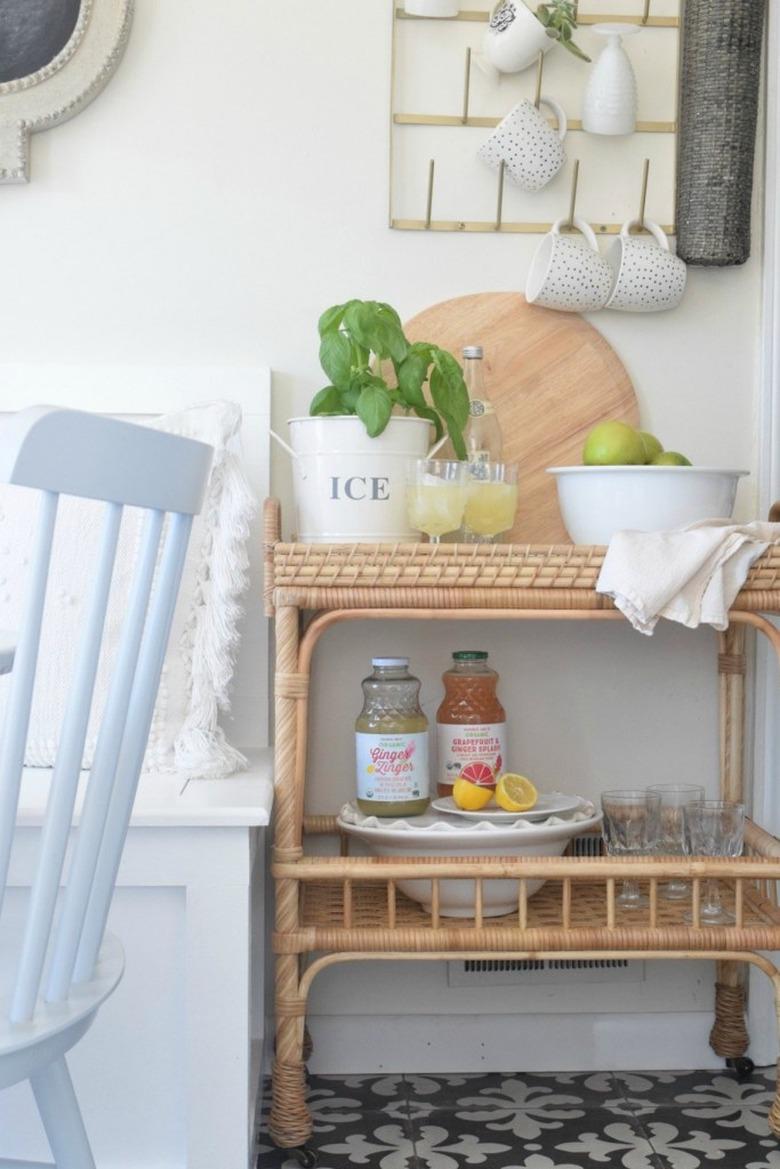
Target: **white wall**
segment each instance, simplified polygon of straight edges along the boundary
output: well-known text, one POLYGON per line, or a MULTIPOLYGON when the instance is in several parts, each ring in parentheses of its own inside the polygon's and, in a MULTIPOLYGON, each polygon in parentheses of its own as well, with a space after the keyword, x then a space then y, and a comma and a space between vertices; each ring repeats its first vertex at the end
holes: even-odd
MULTIPOLYGON (((3 188, 2 243, 8 287, 2 314, 3 362, 269 365, 274 369, 275 425, 302 411, 323 380, 317 366, 316 318, 324 306, 357 295, 392 301, 405 317, 438 300, 477 290, 522 289, 534 237, 397 233, 386 228, 390 7, 386 0, 323 0, 303 5, 237 0, 216 9, 210 0, 140 0, 127 58, 102 98, 70 124, 34 139, 30 188, 3 188)), ((311 807, 331 811, 351 790, 351 721, 359 704, 359 680, 372 651, 408 648, 424 681, 428 710, 436 705, 438 676, 452 648, 468 643, 489 648, 503 676, 502 693, 513 716, 513 766, 592 794, 605 784, 699 777, 715 785, 716 748, 712 637, 666 630, 653 642, 619 628, 514 629, 503 638, 496 629, 410 629, 340 629, 325 643, 314 701, 311 807)), ((692 270, 684 304, 672 314, 645 317, 603 313, 593 320, 617 349, 635 381, 645 425, 698 462, 753 467, 760 266, 755 258, 736 270, 692 270)), ((315 999, 318 1012, 347 1011, 362 987, 381 988, 374 1009, 397 1013, 414 989, 408 974, 401 985, 372 972, 324 981, 315 999)), ((290 522, 288 467, 275 454, 274 481, 290 522)), ((439 970, 432 1005, 457 1010, 439 970)), ((597 195, 587 188, 586 143, 581 135, 584 210, 597 195)), ((752 514, 750 487, 740 497, 740 514, 752 514)))

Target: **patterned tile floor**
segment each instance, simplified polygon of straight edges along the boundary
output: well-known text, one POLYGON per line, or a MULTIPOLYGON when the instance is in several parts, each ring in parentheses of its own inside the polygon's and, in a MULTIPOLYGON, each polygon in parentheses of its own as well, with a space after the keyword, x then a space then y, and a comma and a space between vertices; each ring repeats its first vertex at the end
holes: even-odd
MULTIPOLYGON (((773 1095, 775 1070, 758 1068, 750 1080, 740 1084, 727 1072, 647 1073, 420 1075, 311 1077, 310 1103, 315 1120, 311 1146, 319 1152, 319 1169, 462 1169, 478 1165, 490 1169, 597 1169, 605 1165, 619 1169, 695 1169, 713 1164, 721 1169, 780 1169, 780 1144, 770 1133, 766 1119, 773 1095)), ((257 1169, 298 1169, 298 1160, 272 1147, 265 1131, 260 1133, 257 1169)))

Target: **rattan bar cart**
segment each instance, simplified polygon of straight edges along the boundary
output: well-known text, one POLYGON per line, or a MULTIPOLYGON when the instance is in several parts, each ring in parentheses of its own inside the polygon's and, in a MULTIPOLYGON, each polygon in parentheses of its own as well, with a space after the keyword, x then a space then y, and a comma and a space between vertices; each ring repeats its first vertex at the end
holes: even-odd
MULTIPOLYGON (((745 964, 753 964, 771 979, 780 1022, 780 971, 765 953, 780 949, 780 916, 776 883, 780 878, 780 841, 749 820, 745 853, 740 859, 563 857, 435 858, 403 859, 349 856, 344 837, 339 855, 305 855, 304 835, 339 834, 335 816, 304 816, 308 701, 313 652, 323 634, 338 622, 372 619, 602 621, 624 620, 608 600, 593 591, 605 549, 573 546, 464 545, 306 545, 281 542, 279 503, 268 501, 265 516, 265 583, 267 610, 276 620, 276 794, 273 875, 275 880, 276 1038, 270 1130, 277 1145, 291 1149, 304 1166, 316 1163, 306 1144, 312 1131, 306 1100, 306 1003, 312 982, 323 969, 339 963, 367 960, 594 957, 665 960, 699 958, 717 962, 715 1020, 709 1040, 716 1053, 746 1071, 748 1039, 745 1020, 745 964), (441 881, 474 877, 474 917, 452 919, 439 914, 441 881), (483 881, 497 877, 517 880, 517 910, 508 916, 488 917, 483 913, 483 881), (702 881, 716 878, 736 921, 729 925, 701 927, 699 913, 702 881), (628 875, 646 884, 650 908, 626 915, 616 904, 616 884, 628 875), (431 914, 399 892, 397 882, 414 877, 432 880, 431 914), (692 881, 692 907, 658 898, 658 883, 676 876, 692 881), (527 897, 527 881, 542 878, 546 884, 532 897, 527 897)), ((732 610, 730 628, 719 637, 721 790, 724 798, 742 798, 746 630, 751 627, 766 637, 780 660, 780 633, 763 614, 780 613, 780 549, 772 548, 756 563, 732 610)), ((770 1127, 780 1136, 780 1091, 770 1113, 770 1127)))

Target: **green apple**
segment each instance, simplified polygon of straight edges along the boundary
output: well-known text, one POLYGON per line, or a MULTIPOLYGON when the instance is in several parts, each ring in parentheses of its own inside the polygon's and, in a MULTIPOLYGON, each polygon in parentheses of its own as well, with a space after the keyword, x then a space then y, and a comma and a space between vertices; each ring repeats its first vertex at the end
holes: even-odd
POLYGON ((660 441, 652 434, 645 431, 639 430, 638 433, 643 443, 645 450, 645 463, 650 464, 656 456, 663 452, 663 447, 660 441))
POLYGON ((583 450, 583 464, 588 465, 641 465, 645 463, 645 447, 639 433, 630 425, 620 421, 607 421, 597 425, 588 433, 583 450))
POLYGON ((653 457, 651 465, 656 466, 692 466, 690 460, 685 456, 678 452, 670 451, 665 451, 653 457))

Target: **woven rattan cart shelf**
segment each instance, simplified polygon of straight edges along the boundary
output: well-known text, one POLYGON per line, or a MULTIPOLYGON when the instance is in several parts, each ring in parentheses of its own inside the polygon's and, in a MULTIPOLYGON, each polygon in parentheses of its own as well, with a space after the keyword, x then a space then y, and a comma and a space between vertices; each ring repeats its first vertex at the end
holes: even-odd
MULTIPOLYGON (((345 837, 338 856, 305 856, 304 835, 339 835, 335 817, 304 815, 309 680, 314 647, 328 628, 342 621, 380 619, 615 621, 624 619, 594 588, 604 549, 568 546, 301 545, 281 543, 278 503, 266 503, 265 578, 267 611, 276 618, 276 797, 273 872, 275 880, 276 1036, 271 1132, 278 1145, 296 1150, 303 1164, 314 1163, 304 1146, 311 1133, 305 1083, 307 997, 315 976, 330 965, 361 960, 425 960, 480 957, 537 958, 606 956, 642 959, 703 958, 717 962, 715 1020, 710 1039, 715 1053, 738 1063, 749 1047, 744 1016, 746 963, 761 969, 771 980, 780 1019, 780 973, 763 952, 780 949, 780 918, 776 883, 780 878, 780 842, 754 823, 747 823, 745 856, 732 860, 681 857, 617 860, 604 857, 372 858, 348 856, 345 837), (731 926, 701 926, 699 912, 702 881, 716 878, 736 920, 731 926), (453 919, 439 913, 441 882, 473 878, 473 917, 453 919), (483 913, 484 881, 498 877, 517 881, 517 908, 510 915, 490 917, 483 913), (650 907, 641 915, 620 913, 615 886, 627 875, 645 884, 650 907), (658 884, 674 876, 691 880, 692 902, 681 906, 658 898, 658 884), (414 877, 432 881, 431 914, 403 895, 397 885, 414 877), (535 896, 527 896, 528 881, 546 881, 535 896)), ((772 549, 755 565, 732 610, 730 628, 719 637, 721 791, 725 798, 742 798, 746 628, 752 627, 766 637, 780 660, 780 633, 763 614, 780 612, 780 550, 772 549)), ((769 1122, 780 1136, 780 1095, 776 1095, 769 1122)))

